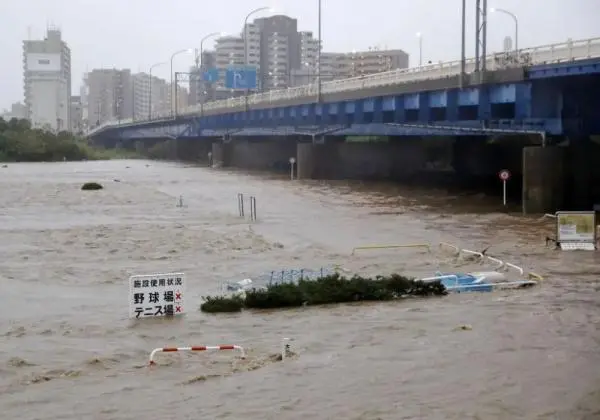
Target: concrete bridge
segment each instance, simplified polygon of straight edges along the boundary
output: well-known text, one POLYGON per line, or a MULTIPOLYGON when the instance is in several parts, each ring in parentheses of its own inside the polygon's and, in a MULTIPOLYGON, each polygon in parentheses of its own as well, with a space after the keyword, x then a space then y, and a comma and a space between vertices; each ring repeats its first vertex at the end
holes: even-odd
POLYGON ((493 176, 501 169, 509 169, 522 185, 524 212, 552 211, 568 202, 578 208, 587 208, 600 192, 593 191, 598 157, 592 137, 600 134, 600 37, 543 46, 486 57, 486 72, 476 69, 475 59, 468 59, 462 75, 460 60, 305 86, 212 102, 174 111, 172 115, 155 115, 149 120, 112 121, 91 130, 88 135, 95 141, 108 145, 137 143, 141 148, 170 138, 178 158, 205 159, 210 151, 214 162, 246 168, 286 167, 289 157, 296 157, 298 178, 400 178, 416 174, 432 164, 431 151, 448 148, 455 173, 464 175, 493 176), (350 141, 355 135, 387 139, 376 143, 350 141), (453 140, 440 143, 439 138, 453 140))

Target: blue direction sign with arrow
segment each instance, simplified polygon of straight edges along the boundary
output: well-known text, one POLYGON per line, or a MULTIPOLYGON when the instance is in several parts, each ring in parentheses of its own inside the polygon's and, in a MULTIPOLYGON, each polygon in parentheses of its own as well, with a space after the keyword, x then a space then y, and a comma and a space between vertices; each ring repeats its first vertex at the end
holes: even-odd
POLYGON ((225 79, 225 88, 230 89, 252 90, 257 88, 257 72, 255 68, 251 67, 231 67, 226 70, 225 79))

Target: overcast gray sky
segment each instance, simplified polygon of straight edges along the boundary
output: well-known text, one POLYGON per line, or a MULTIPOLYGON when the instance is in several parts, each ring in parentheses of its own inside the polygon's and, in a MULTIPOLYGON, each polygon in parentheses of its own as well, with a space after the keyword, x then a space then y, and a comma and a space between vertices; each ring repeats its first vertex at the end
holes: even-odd
MULTIPOLYGON (((83 72, 96 68, 130 68, 134 71, 147 71, 152 64, 167 60, 174 51, 185 48, 198 48, 200 38, 211 32, 239 33, 245 16, 250 10, 264 6, 273 6, 278 13, 298 18, 299 30, 317 31, 317 0, 33 0, 0 0, 0 110, 23 98, 22 41, 30 36, 35 39, 44 37, 47 24, 59 26, 72 52, 73 94, 78 94, 83 72)), ((411 64, 418 63, 417 31, 423 33, 423 55, 425 61, 454 60, 460 56, 460 0, 323 0, 323 38, 325 51, 345 51, 366 49, 370 46, 402 49, 411 54, 411 64)), ((489 7, 500 7, 511 11, 519 17, 519 43, 522 48, 532 46, 600 36, 600 0, 488 0, 489 7)), ((501 51, 503 37, 514 35, 514 24, 508 16, 496 13, 490 15, 488 30, 488 50, 501 51)), ((184 72, 192 63, 193 56, 179 55, 175 60, 175 70, 184 72)), ((474 50, 474 22, 469 25, 468 50, 471 56, 474 50)), ((169 78, 168 65, 153 71, 158 77, 169 78)), ((470 20, 474 20, 474 0, 467 0, 470 20)))

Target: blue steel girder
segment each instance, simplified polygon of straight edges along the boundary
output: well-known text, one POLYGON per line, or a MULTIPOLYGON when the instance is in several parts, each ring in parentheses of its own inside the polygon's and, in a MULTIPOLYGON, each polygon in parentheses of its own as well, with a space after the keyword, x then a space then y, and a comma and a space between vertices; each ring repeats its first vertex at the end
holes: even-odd
POLYGON ((358 135, 363 136, 369 135, 374 136, 378 135, 381 136, 487 136, 510 135, 539 135, 544 142, 547 135, 545 131, 530 130, 517 128, 509 129, 505 129, 482 127, 472 127, 456 125, 414 124, 378 123, 371 123, 369 124, 354 124, 347 128, 330 134, 336 136, 354 136, 358 135))
POLYGON ((161 138, 162 137, 172 139, 177 139, 190 132, 191 130, 191 122, 188 122, 173 124, 167 122, 159 125, 149 126, 139 128, 130 126, 122 129, 120 138, 127 139, 161 138))
POLYGON ((235 132, 226 134, 237 136, 287 136, 291 135, 312 137, 317 136, 327 135, 346 128, 349 126, 339 124, 338 125, 326 126, 320 126, 316 125, 308 126, 282 126, 273 128, 269 127, 257 127, 251 128, 251 127, 238 130, 235 132))
POLYGON ((600 74, 600 58, 593 58, 595 59, 583 60, 575 62, 570 62, 538 65, 530 67, 527 71, 527 75, 529 79, 540 79, 552 77, 577 76, 596 74, 600 74))

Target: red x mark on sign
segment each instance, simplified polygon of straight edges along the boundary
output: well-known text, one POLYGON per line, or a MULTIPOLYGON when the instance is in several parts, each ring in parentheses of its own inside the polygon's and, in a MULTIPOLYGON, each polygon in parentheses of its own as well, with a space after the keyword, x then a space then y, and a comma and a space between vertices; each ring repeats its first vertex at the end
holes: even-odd
POLYGON ((182 296, 181 298, 181 294, 180 292, 176 292, 175 297, 176 300, 181 300, 182 296))
POLYGON ((176 313, 180 312, 179 313, 182 311, 182 310, 180 306, 176 306, 176 313))

